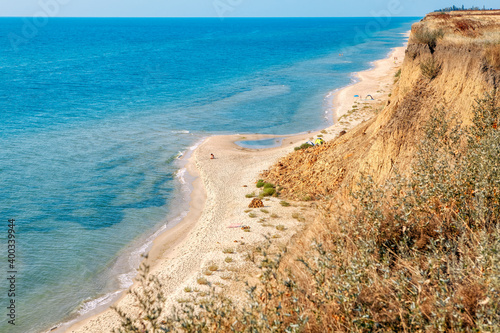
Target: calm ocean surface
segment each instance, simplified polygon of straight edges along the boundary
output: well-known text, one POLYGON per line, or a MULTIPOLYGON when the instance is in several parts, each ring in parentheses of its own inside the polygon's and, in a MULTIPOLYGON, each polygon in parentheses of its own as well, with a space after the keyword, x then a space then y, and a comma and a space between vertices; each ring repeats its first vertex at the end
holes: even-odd
POLYGON ((390 48, 404 44, 403 34, 417 18, 394 18, 379 31, 366 34, 366 27, 374 27, 372 18, 286 19, 52 19, 28 38, 22 33, 26 22, 19 18, 0 18, 0 209, 3 226, 0 233, 0 316, 0 332, 38 332, 93 308, 116 290, 129 286, 133 269, 155 232, 178 221, 186 210, 188 191, 176 157, 210 134, 241 133, 291 134, 320 128, 331 123, 328 93, 353 82, 351 73, 368 69, 371 61, 386 57, 390 48), (16 326, 7 325, 7 219, 16 219, 16 326))

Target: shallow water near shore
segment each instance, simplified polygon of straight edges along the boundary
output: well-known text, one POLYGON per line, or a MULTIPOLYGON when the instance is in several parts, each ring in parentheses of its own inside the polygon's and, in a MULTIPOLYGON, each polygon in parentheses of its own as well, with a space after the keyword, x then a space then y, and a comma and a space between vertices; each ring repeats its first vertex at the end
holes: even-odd
MULTIPOLYGON (((401 33, 408 31, 415 18, 394 18, 387 27, 365 39, 356 37, 372 18, 342 19, 53 19, 33 38, 13 49, 8 38, 0 38, 0 142, 3 157, 0 161, 0 183, 4 194, 0 199, 3 220, 16 219, 17 245, 16 326, 12 327, 2 318, 0 332, 40 332, 106 302, 116 291, 129 285, 142 254, 158 232, 180 220, 188 207, 189 183, 177 155, 190 150, 203 138, 212 134, 235 133, 256 133, 283 135, 323 128, 331 122, 330 92, 352 82, 351 73, 368 69, 370 62, 387 56, 390 48, 402 45, 406 39, 401 33)), ((0 37, 22 31, 22 19, 1 18, 0 37)), ((6 295, 7 285, 4 279, 0 284, 0 295, 6 295)), ((0 244, 6 244, 6 233, 1 233, 0 244)), ((8 271, 2 261, 2 272, 8 271)))

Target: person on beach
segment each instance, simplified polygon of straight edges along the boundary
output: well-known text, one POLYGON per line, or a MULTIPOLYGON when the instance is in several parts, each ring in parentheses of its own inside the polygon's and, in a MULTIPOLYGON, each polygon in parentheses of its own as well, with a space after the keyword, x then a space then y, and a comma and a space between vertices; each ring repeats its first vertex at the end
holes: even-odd
POLYGON ((213 153, 211 153, 211 159, 215 159, 215 157, 213 153))

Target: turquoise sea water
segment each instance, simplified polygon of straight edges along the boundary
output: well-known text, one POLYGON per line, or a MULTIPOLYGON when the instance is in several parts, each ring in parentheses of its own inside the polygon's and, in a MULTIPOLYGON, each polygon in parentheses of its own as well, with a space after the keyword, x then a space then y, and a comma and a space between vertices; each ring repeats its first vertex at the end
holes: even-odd
POLYGON ((177 156, 211 134, 236 133, 290 134, 320 128, 331 123, 330 92, 353 82, 351 73, 367 69, 372 61, 386 57, 391 48, 404 44, 404 35, 416 18, 393 18, 374 32, 373 18, 269 19, 52 19, 28 38, 22 34, 28 19, 0 18, 0 201, 1 217, 4 227, 0 228, 0 310, 0 332, 38 332, 90 310, 116 291, 129 285, 135 266, 155 233, 179 220, 187 207, 188 189, 177 156), (7 219, 16 219, 16 327, 7 323, 7 219), (23 35, 23 42, 12 38, 23 35))

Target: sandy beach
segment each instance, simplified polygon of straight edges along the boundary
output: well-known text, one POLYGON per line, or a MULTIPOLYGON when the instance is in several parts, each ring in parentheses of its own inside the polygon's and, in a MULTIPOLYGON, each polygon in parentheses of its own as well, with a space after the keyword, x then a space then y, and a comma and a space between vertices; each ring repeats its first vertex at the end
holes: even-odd
MULTIPOLYGON (((283 208, 280 198, 272 198, 264 201, 266 213, 258 209, 248 210, 248 205, 252 199, 245 196, 253 192, 260 193, 254 185, 260 174, 283 156, 293 151, 295 147, 318 135, 320 131, 288 136, 260 135, 233 135, 208 137, 194 152, 185 167, 194 178, 189 214, 178 225, 159 236, 154 242, 147 261, 152 273, 157 275, 164 287, 164 292, 167 297, 167 307, 186 297, 185 287, 202 290, 209 287, 197 283, 198 278, 205 277, 213 285, 228 285, 238 268, 244 265, 244 248, 263 241, 265 235, 275 236, 276 241, 286 242, 304 225, 292 217, 293 213, 311 204, 306 202, 283 208), (280 137, 284 143, 278 148, 253 150, 240 147, 233 142, 240 140, 255 140, 280 137), (220 268, 208 277, 202 273, 209 264, 215 264, 220 268), (229 255, 234 261, 229 264, 224 260, 229 255), (284 231, 276 230, 277 225, 286 226, 284 231), (243 231, 241 226, 250 226, 250 232, 243 231), (226 249, 234 249, 234 254, 224 253, 226 249), (267 223, 258 223, 265 218, 267 223), (257 217, 251 217, 248 213, 253 213, 257 217), (215 159, 209 158, 213 152, 215 159), (271 213, 278 217, 270 218, 271 213)), ((357 83, 335 92, 331 106, 334 111, 335 124, 321 131, 324 139, 328 141, 337 137, 341 131, 350 129, 374 115, 376 110, 384 106, 394 82, 394 75, 404 58, 405 47, 395 48, 388 58, 374 62, 372 69, 357 74, 357 83), (358 111, 353 111, 353 105, 358 105, 358 111)), ((109 309, 79 321, 69 328, 61 327, 56 331, 77 332, 103 332, 119 326, 120 321, 115 312, 109 309)), ((133 311, 132 298, 125 293, 115 305, 126 311, 133 311)))

